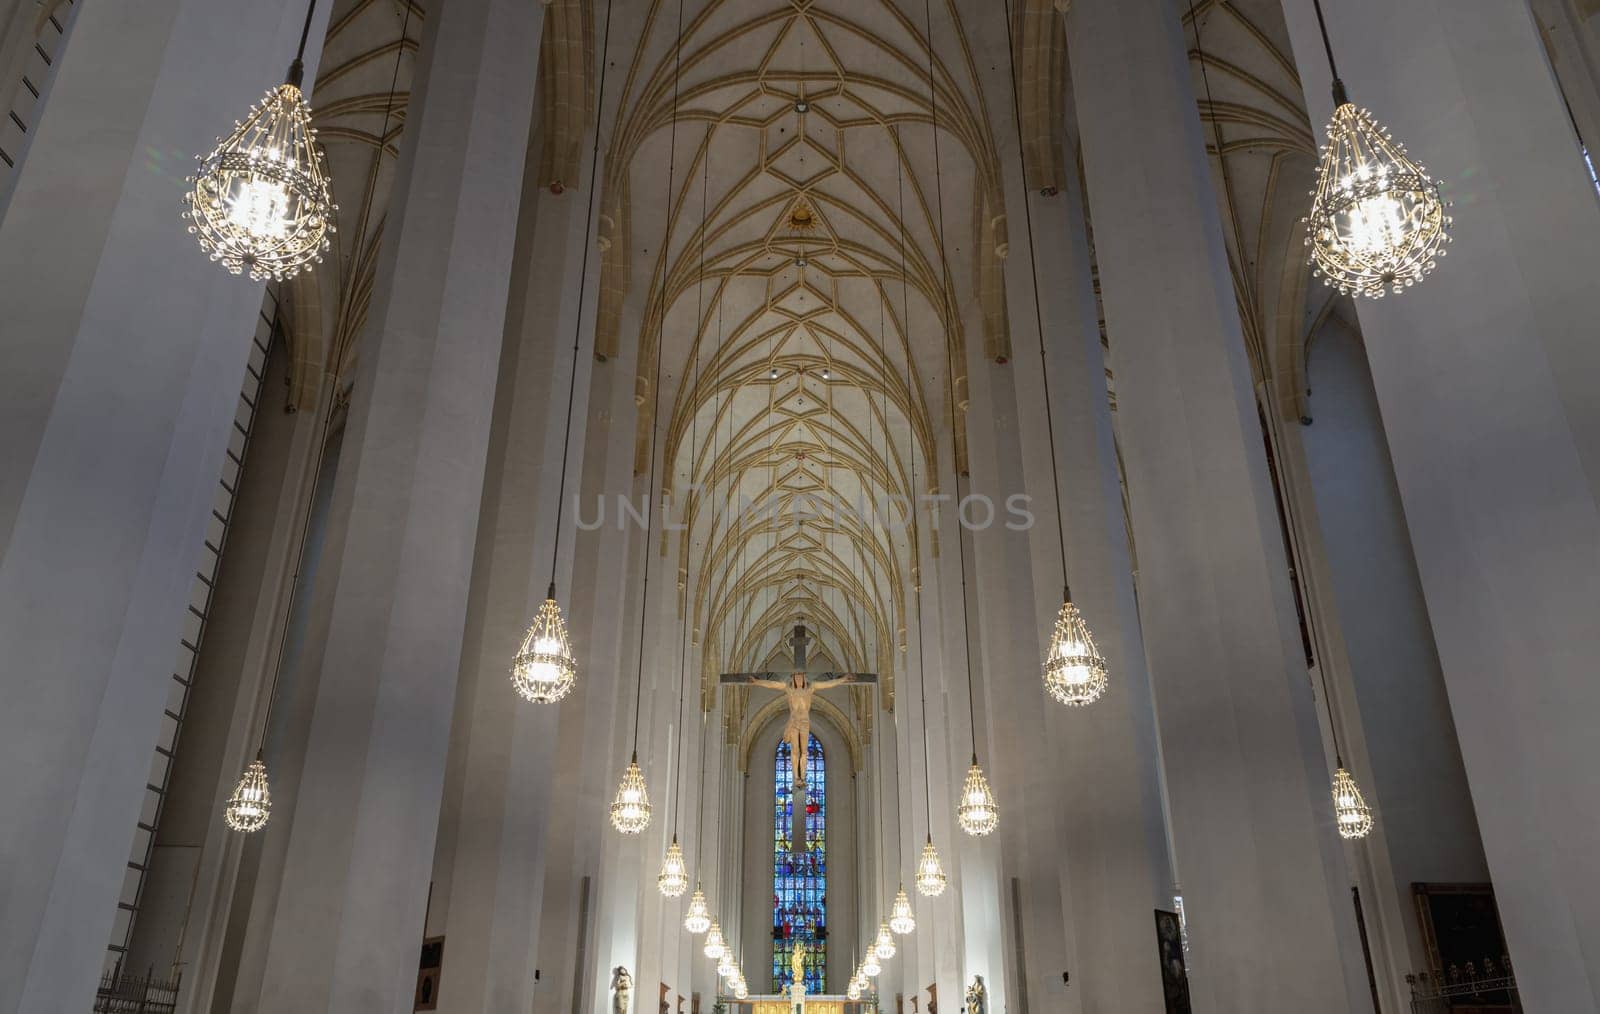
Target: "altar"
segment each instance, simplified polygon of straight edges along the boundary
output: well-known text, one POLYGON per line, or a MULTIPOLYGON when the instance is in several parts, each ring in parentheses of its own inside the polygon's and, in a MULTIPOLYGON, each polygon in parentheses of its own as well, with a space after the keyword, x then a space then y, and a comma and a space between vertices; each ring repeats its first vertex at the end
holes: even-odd
MULTIPOLYGON (((730 1014, 795 1014, 796 1004, 792 999, 780 995, 758 996, 753 995, 744 1000, 726 998, 722 999, 722 1007, 730 1014)), ((803 1002, 803 1014, 866 1014, 876 1008, 867 1000, 853 1001, 841 996, 807 996, 803 1002)))

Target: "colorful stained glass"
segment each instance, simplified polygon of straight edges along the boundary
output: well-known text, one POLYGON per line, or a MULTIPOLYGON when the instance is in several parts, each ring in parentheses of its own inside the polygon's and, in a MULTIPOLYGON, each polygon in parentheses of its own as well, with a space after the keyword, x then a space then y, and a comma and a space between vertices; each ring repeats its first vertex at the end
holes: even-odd
POLYGON ((791 980, 790 962, 796 940, 805 942, 805 985, 809 994, 825 993, 826 939, 826 774, 823 748, 813 734, 807 744, 805 798, 798 802, 803 809, 803 842, 790 843, 791 811, 795 804, 790 744, 784 742, 777 748, 775 759, 774 869, 772 991, 785 992, 791 980))

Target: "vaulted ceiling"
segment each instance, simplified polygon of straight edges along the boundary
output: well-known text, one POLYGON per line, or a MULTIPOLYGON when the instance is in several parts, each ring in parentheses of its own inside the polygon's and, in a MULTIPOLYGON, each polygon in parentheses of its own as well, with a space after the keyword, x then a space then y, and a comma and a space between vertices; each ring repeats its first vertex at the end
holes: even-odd
MULTIPOLYGON (((800 617, 818 632, 817 666, 892 672, 919 567, 909 530, 827 505, 897 502, 937 490, 963 461, 967 348, 1000 363, 1011 355, 1003 289, 1007 241, 997 149, 1012 144, 1005 7, 992 0, 701 0, 672 0, 654 0, 626 16, 638 34, 610 40, 605 169, 600 202, 601 281, 594 351, 604 361, 636 349, 635 471, 647 474, 654 445, 664 485, 690 524, 677 533, 684 615, 701 647, 706 671, 782 667, 787 629, 800 617), (739 501, 778 508, 778 513, 728 513, 739 501)), ((1291 418, 1300 391, 1306 323, 1338 305, 1305 285, 1298 226, 1315 152, 1277 0, 1196 0, 1184 20, 1251 357, 1291 418)), ((288 292, 296 367, 291 397, 302 404, 329 371, 347 379, 358 352, 425 7, 409 0, 336 0, 314 98, 341 210, 332 269, 301 277, 288 292)), ((575 191, 595 99, 598 13, 595 0, 556 0, 547 6, 541 68, 539 183, 575 191)), ((1013 0, 1022 137, 1030 187, 1057 188, 1076 163, 1063 33, 1071 27, 1052 0, 1013 0)))

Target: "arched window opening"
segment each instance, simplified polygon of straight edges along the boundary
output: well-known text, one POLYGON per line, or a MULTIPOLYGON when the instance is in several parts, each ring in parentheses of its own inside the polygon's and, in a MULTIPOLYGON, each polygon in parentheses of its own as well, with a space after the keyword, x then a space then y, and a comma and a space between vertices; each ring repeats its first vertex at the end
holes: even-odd
POLYGON ((794 794, 790 744, 786 740, 777 747, 775 758, 773 943, 772 988, 775 993, 786 990, 792 977, 790 965, 796 942, 805 942, 804 977, 808 994, 825 993, 826 930, 826 773, 823 747, 813 734, 807 744, 805 798, 798 802, 804 809, 803 842, 789 841, 794 794))

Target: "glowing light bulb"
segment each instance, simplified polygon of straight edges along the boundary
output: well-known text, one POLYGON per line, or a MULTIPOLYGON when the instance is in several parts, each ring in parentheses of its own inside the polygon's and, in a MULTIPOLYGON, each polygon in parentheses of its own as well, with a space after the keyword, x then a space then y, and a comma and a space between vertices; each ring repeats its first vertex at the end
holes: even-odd
POLYGON ((684 925, 685 930, 694 936, 707 932, 712 924, 710 916, 706 897, 702 889, 697 885, 686 910, 684 925))
POLYGON ((888 924, 891 930, 898 935, 907 935, 913 932, 916 926, 913 910, 906 891, 901 886, 894 900, 888 924))
POLYGON ((661 869, 658 875, 658 888, 663 897, 676 898, 684 893, 688 885, 687 869, 683 851, 675 834, 666 852, 661 869))
POLYGON ((560 607, 555 599, 554 583, 525 635, 511 667, 512 683, 518 694, 532 703, 555 703, 566 697, 574 687, 577 670, 560 607))
POLYGON ((248 834, 260 830, 269 821, 271 810, 271 800, 266 771, 260 752, 246 768, 224 808, 224 820, 227 827, 234 831, 248 834))
POLYGON ((1364 838, 1372 831, 1375 822, 1370 809, 1353 777, 1344 767, 1340 766, 1334 776, 1332 793, 1335 804, 1336 825, 1341 838, 1356 840, 1364 838))
POLYGON ((1368 112, 1341 98, 1327 128, 1328 142, 1323 146, 1311 211, 1306 220, 1310 263, 1327 284, 1349 295, 1380 299, 1386 292, 1399 292, 1427 276, 1446 252, 1451 221, 1438 184, 1368 112))
POLYGON ((1052 698, 1069 706, 1085 706, 1098 700, 1108 688, 1108 666, 1096 647, 1091 633, 1083 616, 1069 597, 1064 602, 1059 612, 1042 671, 1045 688, 1052 698))
POLYGON ((610 809, 611 822, 619 833, 630 835, 642 833, 650 824, 651 808, 644 779, 635 755, 625 771, 610 809))
POLYGON ((975 758, 967 774, 957 812, 957 819, 964 832, 973 836, 985 836, 993 832, 998 825, 998 807, 984 775, 975 758))
POLYGON ((915 881, 918 890, 923 896, 936 897, 942 894, 945 889, 947 882, 937 850, 931 840, 931 834, 924 846, 919 860, 915 881))

